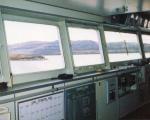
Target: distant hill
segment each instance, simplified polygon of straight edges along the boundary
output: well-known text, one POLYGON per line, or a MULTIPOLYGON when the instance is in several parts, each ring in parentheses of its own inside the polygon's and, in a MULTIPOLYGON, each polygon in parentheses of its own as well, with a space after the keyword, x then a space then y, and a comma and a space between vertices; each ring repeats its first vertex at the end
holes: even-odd
POLYGON ((25 54, 38 56, 43 55, 55 55, 60 54, 59 45, 58 41, 50 42, 45 42, 33 41, 31 42, 23 42, 25 43, 11 45, 8 47, 10 52, 12 53, 19 54, 25 54))
MULTIPOLYGON (((31 42, 26 42, 19 44, 9 45, 9 47, 8 47, 10 52, 12 53, 19 54, 23 54, 39 56, 42 55, 59 55, 60 53, 59 47, 59 43, 58 41, 50 42, 45 42, 33 41, 31 42)), ((72 43, 73 48, 72 46, 73 53, 78 54, 80 53, 81 54, 97 53, 99 52, 99 48, 97 43, 89 40, 88 41, 84 42, 86 41, 76 41, 72 43)))
POLYGON ((144 44, 144 48, 145 52, 150 52, 150 44, 144 44))
MULTIPOLYGON (((53 55, 59 55, 60 53, 59 47, 59 43, 56 39, 56 41, 50 42, 40 42, 38 41, 26 42, 19 44, 9 45, 9 51, 13 54, 24 54, 36 56, 53 55)), ((74 41, 72 44, 72 50, 74 54, 88 54, 92 53, 94 54, 99 53, 99 48, 98 43, 94 42, 95 41, 88 40, 85 42, 84 40, 80 40, 78 41, 74 41)), ((114 43, 112 42, 107 44, 109 53, 122 53, 126 52, 126 46, 121 42, 114 43)), ((139 49, 136 44, 131 42, 132 43, 127 44, 128 52, 132 53, 133 52, 138 52, 139 50, 139 49)), ((150 46, 149 44, 145 44, 147 52, 150 48, 150 46)))
POLYGON ((139 49, 138 44, 132 42, 128 43, 126 43, 126 45, 122 42, 111 42, 113 43, 108 43, 107 45, 109 53, 126 53, 126 51, 130 53, 134 53, 139 52, 139 49))
POLYGON ((76 41, 72 42, 72 52, 75 54, 85 54, 96 53, 94 54, 99 53, 99 47, 98 43, 90 40, 86 40, 86 42, 83 40, 78 40, 80 41, 76 41))

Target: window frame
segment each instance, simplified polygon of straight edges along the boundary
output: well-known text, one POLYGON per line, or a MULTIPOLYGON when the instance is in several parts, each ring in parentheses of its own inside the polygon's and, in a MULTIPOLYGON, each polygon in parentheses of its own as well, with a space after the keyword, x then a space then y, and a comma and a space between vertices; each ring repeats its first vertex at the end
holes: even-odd
MULTIPOLYGON (((136 61, 143 59, 142 57, 142 53, 141 49, 140 42, 138 34, 138 30, 134 29, 127 29, 129 28, 124 29, 116 26, 116 27, 113 26, 109 27, 111 26, 107 27, 109 26, 104 26, 104 34, 105 32, 105 31, 116 32, 124 33, 135 34, 137 37, 138 47, 140 52, 139 53, 141 56, 141 58, 139 59, 126 60, 120 61, 116 61, 110 62, 110 59, 109 62, 111 67, 114 66, 114 67, 117 66, 128 65, 129 62, 136 61)), ((106 37, 105 35, 106 47, 107 45, 106 37)), ((109 51, 108 53, 108 58, 109 56, 109 51)), ((108 48, 107 49, 108 51, 108 48)))
POLYGON ((89 24, 85 23, 87 24, 79 23, 67 23, 67 30, 69 42, 70 49, 71 53, 71 57, 73 66, 74 73, 77 74, 82 74, 90 72, 101 71, 103 69, 105 69, 106 65, 105 56, 103 55, 105 55, 102 43, 103 43, 101 36, 101 27, 100 29, 99 25, 93 25, 89 24), (71 27, 78 28, 89 29, 93 29, 97 31, 99 36, 99 48, 102 53, 102 55, 104 63, 100 64, 89 65, 85 66, 81 66, 77 67, 74 65, 73 54, 71 48, 72 50, 71 42, 69 34, 69 30, 68 28, 71 27))
POLYGON ((64 48, 64 44, 63 42, 64 40, 61 35, 62 29, 59 28, 62 26, 59 22, 57 22, 45 19, 37 18, 33 17, 35 18, 20 16, 19 16, 7 14, 2 14, 2 20, 4 28, 5 40, 5 45, 7 49, 7 53, 5 52, 7 54, 7 58, 6 58, 8 62, 9 68, 9 72, 11 76, 11 78, 10 78, 12 82, 12 84, 19 84, 23 83, 36 81, 40 80, 49 79, 56 77, 60 74, 65 73, 63 72, 67 72, 68 66, 66 66, 66 59, 67 61, 66 57, 65 52, 63 48, 64 48), (45 71, 42 71, 31 73, 20 74, 12 75, 11 71, 10 62, 8 55, 9 53, 7 43, 6 35, 5 31, 5 27, 4 22, 5 20, 21 22, 33 23, 49 25, 53 25, 57 27, 58 27, 59 31, 59 35, 60 39, 59 44, 60 42, 60 49, 63 56, 64 61, 64 65, 65 67, 61 69, 45 71))

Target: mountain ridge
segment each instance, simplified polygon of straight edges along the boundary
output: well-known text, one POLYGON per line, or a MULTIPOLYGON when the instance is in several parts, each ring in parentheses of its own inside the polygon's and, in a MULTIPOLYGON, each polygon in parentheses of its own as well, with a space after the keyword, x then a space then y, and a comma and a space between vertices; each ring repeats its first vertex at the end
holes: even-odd
MULTIPOLYGON (((21 43, 17 44, 9 45, 8 47, 10 54, 12 53, 20 54, 24 54, 37 56, 50 55, 60 55, 61 52, 59 46, 59 42, 60 41, 56 40, 52 42, 48 42, 34 41, 21 43)), ((73 54, 98 54, 99 52, 99 47, 98 43, 90 40, 86 40, 86 43, 85 40, 78 40, 80 41, 76 41, 72 42, 72 50, 73 54)), ((107 44, 109 54, 110 53, 122 53, 126 52, 127 49, 125 48, 128 48, 128 52, 132 53, 137 52, 139 52, 139 49, 137 44, 132 42, 128 43, 125 47, 125 43, 124 45, 123 42, 116 42, 118 43, 112 42, 107 44)), ((147 52, 150 47, 150 45, 149 44, 145 44, 147 52)))

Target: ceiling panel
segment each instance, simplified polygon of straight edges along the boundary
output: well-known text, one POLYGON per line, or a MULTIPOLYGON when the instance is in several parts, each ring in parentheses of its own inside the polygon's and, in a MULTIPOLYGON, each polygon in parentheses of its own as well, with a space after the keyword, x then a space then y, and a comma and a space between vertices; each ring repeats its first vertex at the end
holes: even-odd
POLYGON ((81 11, 94 14, 102 15, 103 11, 102 12, 103 8, 103 0, 99 1, 101 0, 26 0, 28 1, 32 1, 46 4, 56 6, 70 9, 74 10, 81 11))
POLYGON ((70 9, 85 12, 100 15, 105 16, 115 14, 119 14, 133 12, 139 12, 143 11, 150 10, 150 0, 26 0, 28 1, 37 2, 46 4, 56 6, 70 9), (124 6, 127 6, 127 9, 125 10, 124 11, 124 6))

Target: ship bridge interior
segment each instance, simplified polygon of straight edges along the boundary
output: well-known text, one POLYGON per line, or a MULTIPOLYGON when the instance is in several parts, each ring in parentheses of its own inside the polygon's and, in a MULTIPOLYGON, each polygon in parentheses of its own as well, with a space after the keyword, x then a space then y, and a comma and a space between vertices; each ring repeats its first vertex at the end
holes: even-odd
POLYGON ((150 120, 150 0, 0 0, 0 120, 150 120))

